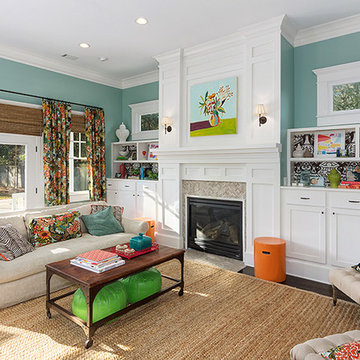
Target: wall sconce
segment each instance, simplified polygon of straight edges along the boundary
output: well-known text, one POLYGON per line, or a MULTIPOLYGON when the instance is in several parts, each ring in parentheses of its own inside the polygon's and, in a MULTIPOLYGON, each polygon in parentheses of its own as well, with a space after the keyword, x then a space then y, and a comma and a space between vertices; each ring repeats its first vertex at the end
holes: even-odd
POLYGON ((172 127, 171 125, 173 124, 173 120, 172 119, 167 117, 163 117, 161 123, 162 126, 164 126, 165 132, 166 135, 168 133, 166 132, 170 132, 172 131, 172 127))
POLYGON ((267 122, 267 118, 265 117, 266 113, 265 109, 264 104, 257 104, 256 109, 256 115, 258 115, 259 119, 259 127, 267 122))

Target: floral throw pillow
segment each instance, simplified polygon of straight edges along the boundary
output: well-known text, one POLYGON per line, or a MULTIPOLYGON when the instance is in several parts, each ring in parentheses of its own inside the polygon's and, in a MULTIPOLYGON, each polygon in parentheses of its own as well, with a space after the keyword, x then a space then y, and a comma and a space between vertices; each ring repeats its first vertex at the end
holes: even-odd
POLYGON ((34 247, 41 247, 53 243, 70 239, 81 237, 82 235, 80 227, 80 218, 79 220, 80 213, 77 211, 70 212, 56 215, 51 215, 42 217, 34 218, 29 225, 30 233, 30 241, 34 247))
MULTIPOLYGON (((113 211, 113 214, 117 221, 122 225, 122 216, 124 209, 124 207, 118 206, 111 206, 113 211)), ((91 214, 95 214, 107 208, 109 206, 107 205, 91 205, 91 214)))
POLYGON ((320 354, 324 359, 339 360, 353 360, 360 359, 360 342, 353 342, 345 344, 333 348, 327 351, 320 354))

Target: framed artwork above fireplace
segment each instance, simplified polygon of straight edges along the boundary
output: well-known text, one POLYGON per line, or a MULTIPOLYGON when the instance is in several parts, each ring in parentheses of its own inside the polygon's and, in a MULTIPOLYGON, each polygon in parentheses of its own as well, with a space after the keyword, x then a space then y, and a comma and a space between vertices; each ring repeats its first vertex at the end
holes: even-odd
POLYGON ((232 77, 193 85, 190 89, 190 137, 233 134, 237 134, 237 77, 232 77))

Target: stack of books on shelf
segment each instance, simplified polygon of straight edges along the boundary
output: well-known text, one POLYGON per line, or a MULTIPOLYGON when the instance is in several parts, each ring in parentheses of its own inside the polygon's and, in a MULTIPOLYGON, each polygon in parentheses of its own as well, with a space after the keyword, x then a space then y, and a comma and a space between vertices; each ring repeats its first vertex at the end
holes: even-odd
POLYGON ((360 189, 360 182, 356 181, 342 181, 338 187, 338 188, 353 189, 360 189))
POLYGON ((101 273, 125 264, 124 260, 116 254, 111 252, 100 250, 93 250, 79 255, 75 258, 70 260, 71 264, 96 273, 101 273))

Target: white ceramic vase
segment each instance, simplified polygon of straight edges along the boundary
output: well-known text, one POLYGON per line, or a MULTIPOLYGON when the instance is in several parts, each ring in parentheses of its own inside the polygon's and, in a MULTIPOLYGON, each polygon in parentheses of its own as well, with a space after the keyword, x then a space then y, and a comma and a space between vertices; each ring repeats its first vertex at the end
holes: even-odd
POLYGON ((126 142, 126 140, 128 137, 130 133, 130 132, 126 127, 124 123, 122 122, 119 128, 119 129, 116 130, 116 135, 118 138, 120 143, 121 142, 126 142))

